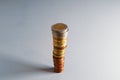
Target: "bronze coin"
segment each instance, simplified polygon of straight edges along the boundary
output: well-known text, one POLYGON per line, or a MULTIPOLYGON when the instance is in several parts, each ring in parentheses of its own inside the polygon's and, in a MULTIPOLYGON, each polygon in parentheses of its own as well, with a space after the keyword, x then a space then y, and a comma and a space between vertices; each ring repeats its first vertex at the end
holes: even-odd
POLYGON ((59 37, 53 36, 53 39, 62 41, 63 40, 67 40, 67 38, 65 37, 59 37))
POLYGON ((64 62, 64 59, 53 59, 55 63, 56 62, 59 63, 64 62))
POLYGON ((63 57, 57 57, 53 56, 54 59, 65 59, 64 55, 63 57))
POLYGON ((65 57, 60 57, 62 58, 54 57, 53 55, 53 59, 58 61, 65 60, 65 57))
POLYGON ((64 68, 64 64, 61 65, 59 64, 60 65, 56 64, 58 65, 54 64, 54 67, 59 68, 64 68))
POLYGON ((63 68, 54 68, 54 72, 60 73, 61 72, 65 69, 63 68))
POLYGON ((54 60, 54 65, 64 65, 64 62, 55 62, 54 60))
POLYGON ((68 46, 66 45, 67 46, 63 47, 54 46, 54 49, 58 50, 62 50, 66 48, 68 46))

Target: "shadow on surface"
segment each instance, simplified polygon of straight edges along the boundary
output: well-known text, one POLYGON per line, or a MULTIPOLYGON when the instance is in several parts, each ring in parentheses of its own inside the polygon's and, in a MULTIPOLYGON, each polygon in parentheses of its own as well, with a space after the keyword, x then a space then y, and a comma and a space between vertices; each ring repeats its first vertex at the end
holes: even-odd
POLYGON ((36 64, 38 65, 34 64, 30 64, 29 62, 25 62, 25 61, 14 58, 8 57, 10 56, 2 55, 0 53, 0 77, 4 77, 19 76, 34 75, 38 74, 39 76, 43 75, 47 75, 53 73, 53 67, 47 66, 49 65, 39 64, 40 65, 36 64))

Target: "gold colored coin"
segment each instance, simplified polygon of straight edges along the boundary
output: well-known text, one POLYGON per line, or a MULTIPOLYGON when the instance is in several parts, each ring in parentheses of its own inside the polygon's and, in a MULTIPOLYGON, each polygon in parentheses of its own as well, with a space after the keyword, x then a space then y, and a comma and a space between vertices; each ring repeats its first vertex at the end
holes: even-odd
POLYGON ((68 39, 59 39, 53 38, 53 40, 59 41, 63 41, 68 39))
POLYGON ((66 40, 62 41, 53 40, 53 44, 54 46, 63 47, 67 45, 66 40))
POLYGON ((61 58, 65 56, 63 55, 59 55, 61 56, 55 55, 53 53, 53 56, 57 58, 61 58))
POLYGON ((53 55, 58 56, 62 56, 66 54, 57 54, 53 53, 53 55))
POLYGON ((67 45, 63 47, 54 46, 53 45, 54 49, 59 50, 65 50, 67 46, 67 45))
POLYGON ((53 56, 58 57, 63 57, 64 55, 65 54, 60 55, 57 55, 53 53, 53 56))
POLYGON ((59 55, 64 55, 65 54, 65 50, 58 50, 54 49, 53 52, 54 54, 59 55))
POLYGON ((67 38, 66 37, 62 37, 61 39, 61 37, 57 37, 53 36, 53 39, 58 40, 67 40, 67 38))

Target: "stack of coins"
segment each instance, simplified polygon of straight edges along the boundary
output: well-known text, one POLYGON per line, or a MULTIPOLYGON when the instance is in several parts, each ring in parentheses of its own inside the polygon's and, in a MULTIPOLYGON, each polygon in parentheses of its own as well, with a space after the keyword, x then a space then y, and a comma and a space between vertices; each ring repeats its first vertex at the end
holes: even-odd
POLYGON ((64 70, 64 64, 65 54, 65 50, 67 46, 67 40, 68 28, 66 24, 62 23, 56 23, 58 24, 54 24, 51 29, 52 29, 53 41, 53 56, 54 68, 54 72, 60 73, 61 72, 64 70))

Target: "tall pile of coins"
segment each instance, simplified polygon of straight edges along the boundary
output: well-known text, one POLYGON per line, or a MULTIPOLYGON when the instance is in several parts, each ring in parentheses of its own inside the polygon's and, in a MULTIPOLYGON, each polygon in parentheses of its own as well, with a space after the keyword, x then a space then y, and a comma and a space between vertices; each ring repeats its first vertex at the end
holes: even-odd
POLYGON ((61 72, 64 70, 64 64, 65 54, 65 50, 67 46, 67 40, 68 28, 66 24, 62 23, 58 23, 54 24, 51 28, 53 37, 53 56, 54 68, 54 72, 60 73, 61 72))

